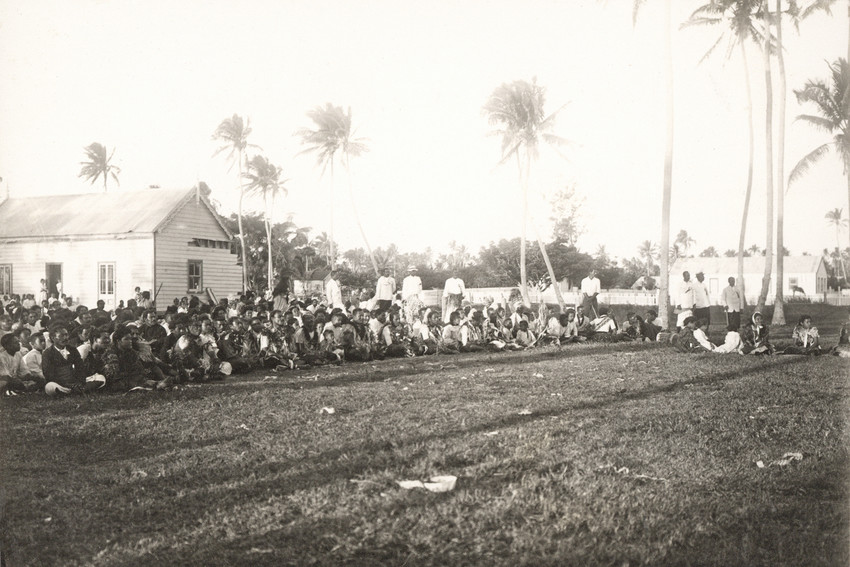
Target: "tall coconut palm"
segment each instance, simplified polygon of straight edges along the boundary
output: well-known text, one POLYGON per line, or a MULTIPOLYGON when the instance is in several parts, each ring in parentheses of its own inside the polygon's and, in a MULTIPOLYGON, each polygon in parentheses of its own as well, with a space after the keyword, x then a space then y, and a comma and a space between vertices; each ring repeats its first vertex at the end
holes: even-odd
POLYGON ((118 166, 111 164, 112 157, 114 156, 115 147, 108 157, 106 147, 99 143, 94 142, 84 148, 85 153, 88 161, 81 162, 81 169, 78 176, 94 184, 102 176, 103 182, 104 192, 107 192, 107 178, 111 176, 118 185, 119 183, 117 175, 121 172, 118 166))
POLYGON ((795 166, 788 177, 788 188, 807 172, 811 167, 831 150, 839 155, 843 164, 843 171, 847 181, 848 195, 848 205, 850 205, 850 66, 846 59, 839 59, 829 65, 832 76, 830 83, 820 80, 808 80, 803 89, 794 91, 798 102, 814 104, 817 114, 805 114, 797 116, 797 120, 805 122, 833 136, 832 141, 823 144, 802 158, 795 166))
MULTIPOLYGON (((848 220, 843 218, 843 208, 836 208, 826 213, 825 217, 827 223, 835 227, 836 235, 836 251, 840 250, 840 233, 842 229, 848 226, 848 220)), ((840 253, 837 256, 839 261, 835 263, 839 265, 842 273, 846 281, 846 273, 840 253)), ((838 275, 838 266, 836 266, 836 278, 838 275)))
POLYGON ((770 59, 772 50, 770 28, 771 18, 769 0, 763 0, 763 16, 767 30, 763 35, 763 46, 762 50, 764 67, 765 83, 765 153, 766 167, 765 171, 766 193, 766 240, 764 269, 761 288, 757 302, 757 311, 764 311, 772 275, 774 220, 774 186, 773 179, 774 175, 773 152, 773 89, 770 59))
POLYGON ((243 160, 248 158, 245 153, 248 147, 257 147, 248 143, 248 137, 252 131, 250 124, 250 119, 245 120, 235 113, 232 117, 222 120, 212 135, 212 139, 224 143, 214 154, 215 155, 225 151, 229 152, 228 159, 231 163, 231 169, 234 162, 238 165, 239 194, 238 209, 238 223, 240 244, 242 260, 242 286, 244 292, 248 287, 248 255, 246 251, 243 224, 243 201, 245 190, 243 180, 244 175, 243 166, 243 160))
POLYGON ((280 167, 273 164, 264 156, 258 155, 249 160, 247 170, 244 174, 249 183, 246 189, 247 193, 260 195, 263 199, 265 208, 264 221, 266 231, 268 260, 267 271, 267 284, 269 290, 273 289, 274 276, 272 252, 273 243, 272 236, 272 218, 275 198, 280 195, 285 195, 289 192, 284 185, 286 181, 280 179, 282 171, 280 167))
MULTIPOLYGON (((526 230, 528 213, 527 208, 528 183, 532 161, 537 158, 541 141, 558 146, 566 141, 551 133, 558 110, 547 117, 544 112, 545 89, 536 83, 536 78, 529 82, 521 80, 502 84, 493 91, 483 108, 491 125, 498 125, 499 129, 493 133, 502 136, 502 164, 515 157, 518 168, 522 199, 522 222, 520 256, 521 293, 526 307, 531 304, 528 292, 526 261, 526 230)), ((566 307, 550 260, 536 225, 534 225, 538 244, 554 288, 558 303, 562 311, 566 307)))
POLYGON ((725 41, 727 45, 726 58, 730 58, 736 47, 739 51, 743 65, 746 100, 748 143, 748 162, 742 219, 739 234, 737 261, 737 278, 736 283, 740 290, 741 297, 745 297, 744 280, 743 274, 744 266, 746 232, 753 181, 754 157, 754 135, 752 93, 746 44, 749 40, 757 45, 761 43, 763 34, 757 24, 762 0, 711 0, 710 2, 696 9, 684 26, 723 25, 723 31, 716 41, 703 57, 700 62, 708 58, 717 47, 725 41))
POLYGON ((301 129, 297 133, 306 149, 300 153, 315 153, 323 175, 326 169, 330 168, 331 186, 329 205, 330 220, 329 231, 331 265, 335 265, 336 255, 334 241, 334 161, 338 151, 342 163, 346 170, 353 213, 377 276, 378 267, 359 217, 352 189, 350 166, 350 159, 368 151, 365 140, 353 137, 351 108, 347 112, 341 107, 326 103, 325 107, 319 107, 307 112, 307 116, 315 123, 315 129, 301 129))
MULTIPOLYGON (((672 0, 665 0, 663 40, 664 52, 664 101, 666 110, 665 147, 665 154, 663 172, 663 186, 661 219, 662 229, 660 249, 665 252, 670 249, 670 214, 672 191, 672 177, 674 133, 674 87, 672 49, 672 35, 671 22, 672 0)), ((659 312, 662 328, 668 329, 670 310, 669 284, 670 258, 667 253, 662 253, 660 259, 660 279, 658 287, 658 296, 659 312)), ((639 11, 645 0, 634 0, 633 7, 633 25, 636 24, 639 11)))

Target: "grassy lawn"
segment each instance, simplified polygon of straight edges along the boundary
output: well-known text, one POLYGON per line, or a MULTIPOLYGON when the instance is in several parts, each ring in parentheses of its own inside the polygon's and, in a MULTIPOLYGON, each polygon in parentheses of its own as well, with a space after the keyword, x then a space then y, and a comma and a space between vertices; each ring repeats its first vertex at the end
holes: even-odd
POLYGON ((847 358, 778 356, 770 358, 678 354, 663 345, 590 345, 507 354, 398 360, 274 376, 259 374, 169 392, 56 399, 25 397, 2 400, 3 545, 8 565, 641 565, 848 565, 850 525, 847 358), (446 493, 400 489, 395 480, 426 479, 439 473, 458 476, 456 490, 446 493), (802 461, 764 467, 788 452, 802 452, 802 461))

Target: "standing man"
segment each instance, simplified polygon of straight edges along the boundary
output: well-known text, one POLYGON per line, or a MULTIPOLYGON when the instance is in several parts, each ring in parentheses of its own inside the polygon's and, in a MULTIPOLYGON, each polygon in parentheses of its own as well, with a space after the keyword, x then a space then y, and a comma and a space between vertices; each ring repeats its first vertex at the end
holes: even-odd
POLYGON ((408 275, 404 278, 401 293, 404 309, 405 318, 408 323, 413 324, 414 317, 418 314, 420 309, 423 306, 421 297, 423 289, 421 280, 417 273, 417 268, 411 264, 408 269, 408 275))
POLYGON ((690 279, 690 275, 688 271, 684 271, 682 275, 683 280, 679 285, 679 290, 677 302, 677 308, 679 312, 677 320, 677 330, 683 328, 685 319, 693 316, 694 300, 694 294, 693 283, 690 279))
POLYGON ((597 276, 597 270, 591 269, 590 273, 581 282, 580 286, 582 297, 582 301, 581 305, 586 313, 592 314, 593 318, 598 317, 598 295, 601 290, 601 283, 597 276))
POLYGON ((394 278, 390 274, 390 269, 387 267, 383 267, 382 274, 378 279, 376 285, 375 302, 375 306, 383 311, 387 311, 391 307, 393 298, 396 291, 396 283, 394 278))
POLYGON ((48 300, 47 280, 43 279, 40 279, 40 289, 38 297, 39 306, 43 302, 48 300))
POLYGON ((708 327, 710 324, 710 301, 708 289, 704 281, 704 273, 700 271, 696 273, 696 282, 693 282, 694 296, 694 316, 698 319, 704 319, 708 327))
POLYGON ((330 274, 330 278, 326 286, 325 291, 330 309, 338 308, 344 310, 345 306, 342 300, 341 291, 337 278, 337 274, 336 270, 331 270, 330 274))
POLYGON ((461 309, 463 298, 465 294, 465 285, 462 279, 458 277, 456 269, 452 271, 452 277, 446 280, 442 300, 442 316, 444 323, 449 323, 452 312, 461 309))
POLYGON ((741 315, 743 304, 743 299, 740 292, 736 286, 736 281, 734 277, 728 277, 729 286, 724 289, 721 296, 721 303, 724 307, 727 314, 728 324, 728 328, 733 328, 737 331, 740 327, 741 315))

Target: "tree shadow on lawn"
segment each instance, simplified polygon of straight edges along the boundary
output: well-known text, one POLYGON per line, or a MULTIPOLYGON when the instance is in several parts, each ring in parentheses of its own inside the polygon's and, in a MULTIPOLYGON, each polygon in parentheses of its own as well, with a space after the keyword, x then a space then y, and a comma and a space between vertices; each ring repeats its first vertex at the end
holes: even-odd
MULTIPOLYGON (((196 490, 177 498, 159 498, 147 507, 130 506, 122 514, 122 522, 127 525, 142 526, 163 522, 173 525, 189 526, 196 525, 200 511, 215 507, 216 513, 228 515, 229 510, 310 489, 362 476, 372 470, 398 469, 401 464, 396 453, 399 449, 436 440, 444 441, 578 412, 608 408, 625 403, 671 393, 688 386, 740 379, 749 374, 800 363, 806 359, 781 359, 773 363, 742 370, 738 369, 632 392, 606 396, 600 399, 580 402, 526 416, 509 415, 463 429, 450 431, 438 431, 404 438, 391 442, 386 440, 374 441, 334 448, 298 461, 269 461, 248 467, 232 464, 215 468, 196 475, 190 472, 189 477, 196 477, 201 486, 196 490), (223 487, 239 479, 246 481, 233 486, 223 487), (291 468, 299 470, 288 477, 286 472, 291 468)), ((181 480, 170 476, 163 478, 146 478, 139 481, 136 486, 150 495, 165 492, 181 480)), ((111 497, 118 501, 127 498, 124 487, 118 487, 111 497)))

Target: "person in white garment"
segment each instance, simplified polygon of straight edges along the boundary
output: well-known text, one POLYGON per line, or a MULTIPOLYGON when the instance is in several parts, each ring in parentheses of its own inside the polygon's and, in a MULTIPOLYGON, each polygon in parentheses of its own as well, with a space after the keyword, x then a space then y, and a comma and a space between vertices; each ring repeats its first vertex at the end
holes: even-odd
POLYGON ((401 297, 403 303, 405 320, 413 325, 414 320, 423 306, 422 297, 423 289, 421 279, 417 274, 417 267, 412 265, 408 269, 408 274, 404 279, 402 284, 401 297))
POLYGON ((384 311, 388 310, 392 306, 392 301, 396 291, 396 281, 390 274, 390 269, 387 267, 383 267, 382 274, 377 280, 374 300, 374 305, 378 308, 384 311))
POLYGON ((464 295, 466 291, 464 282, 457 274, 456 269, 450 278, 446 279, 442 300, 442 316, 444 323, 449 323, 452 312, 460 309, 462 305, 464 295))
POLYGON ((683 280, 679 284, 676 305, 678 313, 677 322, 677 330, 684 327, 684 320, 689 317, 693 316, 694 300, 694 294, 693 283, 690 278, 690 274, 687 270, 682 273, 683 280))
POLYGON ((588 275, 582 280, 580 285, 581 293, 581 305, 585 313, 595 318, 599 317, 598 296, 601 290, 601 283, 598 277, 595 269, 592 269, 588 275))
POLYGON ((710 299, 708 289, 704 280, 704 273, 700 271, 695 274, 696 280, 692 283, 694 294, 694 316, 698 319, 702 319, 706 321, 706 328, 710 327, 711 322, 710 313, 710 299))
POLYGON ((342 300, 341 290, 337 278, 337 272, 333 269, 330 273, 330 278, 325 288, 325 293, 327 297, 328 303, 331 309, 337 308, 345 310, 345 306, 342 300))

